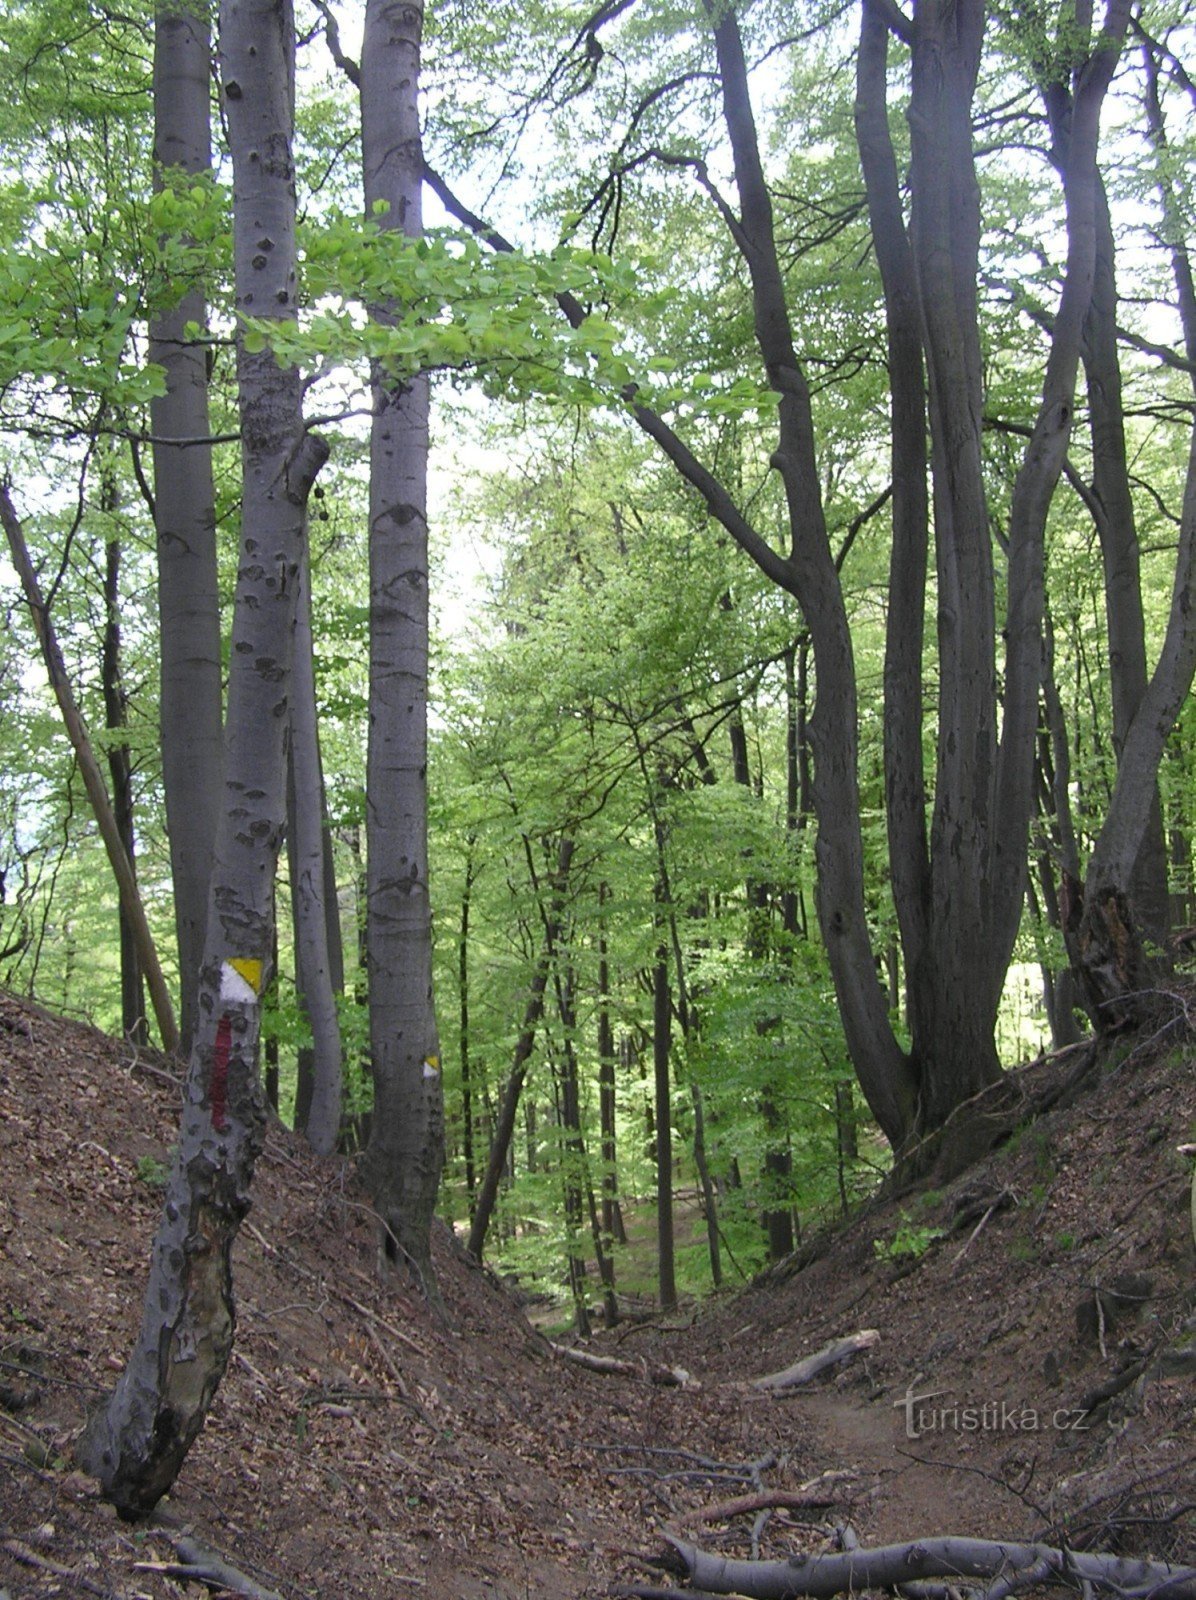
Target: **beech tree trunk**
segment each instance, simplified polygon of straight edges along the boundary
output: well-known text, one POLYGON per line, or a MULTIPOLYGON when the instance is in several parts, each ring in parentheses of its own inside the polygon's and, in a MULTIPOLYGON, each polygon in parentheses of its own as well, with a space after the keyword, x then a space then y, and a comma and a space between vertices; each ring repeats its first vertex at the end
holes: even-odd
MULTIPOLYGON (((264 1133, 265 1105, 258 1070, 262 1001, 272 956, 274 879, 285 816, 285 752, 292 645, 308 492, 328 447, 303 430, 300 373, 280 367, 268 348, 252 354, 239 342, 238 373, 243 442, 242 530, 230 666, 224 787, 198 1004, 179 1140, 154 1246, 140 1334, 113 1395, 93 1418, 78 1446, 79 1459, 126 1518, 147 1514, 173 1483, 226 1369, 232 1348, 234 1319, 230 1258, 264 1133)), ((224 0, 221 32, 222 85, 233 165, 235 282, 238 311, 286 321, 297 314, 297 271, 292 143, 294 27, 288 0, 224 0)))
MULTIPOLYGON (((209 432, 207 348, 186 336, 186 324, 206 325, 206 304, 202 285, 196 285, 151 322, 149 357, 165 370, 166 393, 151 402, 159 606, 161 747, 180 971, 180 1030, 183 1050, 189 1050, 197 1021, 196 1000, 205 935, 215 834, 220 806, 223 750, 221 628, 218 586, 215 519, 209 432)), ((207 7, 166 0, 156 12, 153 69, 155 185, 167 184, 173 175, 207 175, 210 170, 210 32, 207 7)))
MULTIPOLYGON (((777 404, 776 444, 769 461, 779 476, 786 510, 787 549, 776 549, 742 511, 731 491, 656 412, 632 401, 634 419, 765 575, 798 600, 809 634, 816 698, 807 733, 813 760, 810 795, 817 822, 817 911, 850 1057, 872 1114, 899 1155, 999 1075, 994 1024, 1021 914, 1026 877, 1041 657, 1044 530, 1070 438, 1079 355, 1095 270, 1096 155, 1101 108, 1128 24, 1129 0, 1109 0, 1099 37, 1080 37, 1065 12, 1074 99, 1065 181, 1068 257, 1034 424, 1015 483, 1009 519, 1004 661, 998 661, 991 523, 982 470, 982 382, 978 303, 980 213, 973 145, 972 106, 986 17, 986 0, 921 0, 911 20, 898 6, 865 7, 857 115, 866 185, 889 317, 894 447, 894 577, 886 668, 886 781, 891 812, 890 864, 904 947, 911 1049, 898 1045, 877 973, 864 894, 857 687, 850 626, 823 505, 810 390, 796 349, 736 12, 708 0, 725 122, 734 163, 738 211, 720 210, 751 279, 755 341, 777 404), (934 809, 928 824, 922 752, 921 676, 923 585, 933 527, 940 673, 934 809), (886 35, 892 28, 910 49, 910 217, 907 225, 887 128, 886 35), (928 464, 934 491, 929 504, 923 488, 928 464)), ((448 205, 499 249, 510 246, 437 186, 448 205)), ((576 300, 561 294, 560 307, 575 327, 585 316, 576 300)))
MULTIPOLYGON (((1098 179, 1096 195, 1096 271, 1093 294, 1085 327, 1084 355, 1093 455, 1092 491, 1098 511, 1095 519, 1102 554, 1115 753, 1120 764, 1132 722, 1148 688, 1146 637, 1140 576, 1139 545, 1129 476, 1117 339, 1116 247, 1104 184, 1098 179)), ((1161 948, 1169 928, 1167 853, 1157 783, 1129 887, 1130 899, 1144 933, 1161 948)))
POLYGON ((338 1145, 343 1095, 343 1058, 336 995, 344 984, 334 880, 329 884, 330 843, 326 823, 324 778, 319 740, 311 614, 310 565, 305 556, 301 571, 295 631, 288 806, 291 825, 288 840, 297 981, 299 1000, 312 1032, 310 1093, 306 1098, 302 1130, 317 1153, 330 1156, 338 1145))
MULTIPOLYGON (((384 1225, 383 1247, 389 1260, 400 1257, 431 1292, 430 1230, 444 1155, 444 1116, 439 1044, 432 992, 431 907, 428 879, 427 786, 428 561, 427 532, 428 380, 421 374, 399 385, 380 368, 374 372, 370 464, 370 721, 367 775, 367 947, 374 1106, 363 1172, 384 1225)), ((362 142, 366 212, 372 218, 378 201, 389 207, 378 223, 416 238, 422 233, 421 191, 423 164, 418 103, 422 8, 408 0, 367 0, 361 67, 362 142)))
POLYGON ((865 5, 856 121, 887 307, 893 389, 894 565, 886 677, 886 756, 891 868, 906 961, 909 1017, 921 1123, 932 1129, 999 1072, 993 1035, 1003 982, 1021 913, 1033 785, 1043 610, 1043 542, 1047 516, 1070 436, 1081 335, 1095 274, 1096 153, 1100 111, 1128 19, 1125 5, 1110 5, 1103 35, 1077 72, 1071 142, 1063 172, 1068 224, 1068 265, 1051 339, 1037 420, 1017 477, 1010 514, 1005 666, 999 742, 992 544, 981 462, 982 402, 977 286, 980 220, 970 118, 986 15, 983 0, 920 6, 911 25, 898 24, 911 48, 911 221, 905 230, 884 109, 886 32, 893 15, 865 5), (940 670, 939 727, 934 812, 927 837, 921 759, 920 670, 925 528, 923 416, 929 421, 940 670))
MULTIPOLYGON (((1099 1028, 1108 1029, 1135 1022, 1144 1014, 1144 993, 1152 984, 1142 945, 1137 910, 1131 900, 1132 886, 1157 799, 1157 777, 1167 742, 1196 673, 1196 428, 1191 435, 1169 614, 1159 659, 1125 734, 1115 785, 1106 816, 1088 862, 1079 935, 1079 974, 1091 1015, 1099 1028)), ((1148 127, 1159 158, 1157 178, 1189 371, 1196 389, 1196 294, 1182 208, 1172 186, 1169 152, 1158 86, 1158 62, 1152 42, 1145 41, 1148 127)))

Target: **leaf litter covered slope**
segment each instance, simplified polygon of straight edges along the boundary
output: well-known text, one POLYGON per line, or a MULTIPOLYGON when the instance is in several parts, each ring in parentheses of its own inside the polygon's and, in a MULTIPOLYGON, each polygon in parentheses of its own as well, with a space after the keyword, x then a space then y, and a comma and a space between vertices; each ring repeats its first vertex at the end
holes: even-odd
POLYGON ((187 1528, 279 1595, 504 1600, 604 1595, 612 1582, 646 1577, 636 1552, 653 1552, 661 1525, 736 1555, 819 1548, 848 1519, 866 1543, 944 1532, 1029 1537, 1061 1524, 1074 1540, 1190 1558, 1196 1497, 1196 1381, 1191 1374, 1196 1281, 1180 1143, 1192 1138, 1196 1099, 1190 1061, 1132 1060, 1065 1112, 1058 1112, 935 1193, 892 1202, 859 1219, 826 1255, 686 1324, 623 1328, 600 1348, 623 1359, 661 1361, 693 1370, 702 1387, 683 1391, 584 1371, 556 1360, 504 1290, 441 1236, 436 1255, 450 1323, 375 1275, 373 1225, 343 1164, 317 1162, 291 1134, 272 1126, 234 1262, 240 1323, 234 1364, 159 1526, 120 1525, 69 1461, 70 1438, 121 1366, 135 1328, 159 1197, 153 1183, 174 1136, 179 1090, 157 1060, 0 996, 0 1529, 0 1591, 21 1595, 195 1596, 201 1590, 166 1571, 187 1528), (863 1326, 881 1333, 869 1354, 789 1398, 755 1390, 748 1382, 863 1326), (1088 1417, 1084 1432, 1050 1426, 1113 1377, 1145 1361, 1142 1377, 1088 1417), (900 1400, 910 1385, 959 1417, 910 1440, 900 1400), (1041 1418, 1037 1429, 1013 1426, 1009 1408, 1041 1418), (968 1429, 965 1410, 1006 1405, 968 1429), (900 1229, 920 1254, 892 1254, 900 1229))
MULTIPOLYGON (((817 1433, 820 1450, 856 1469, 863 1496, 853 1515, 869 1544, 943 1532, 1058 1542, 1191 1561, 1196 1554, 1196 1261, 1189 1196, 1191 1159, 1176 1148, 1196 1138, 1196 1072, 1191 1053, 1125 1045, 1105 1064, 1095 1061, 1060 1108, 1019 1128, 1002 1145, 952 1179, 865 1210, 820 1258, 795 1271, 800 1254, 695 1331, 689 1359, 710 1383, 741 1370, 744 1347, 765 1373, 855 1327, 878 1330, 876 1347, 811 1392, 774 1402, 817 1433)), ((1006 1079, 1028 1103, 1075 1070, 1071 1063, 1039 1063, 1006 1079)))
POLYGON ((70 1461, 70 1439, 121 1367, 136 1329, 159 1196, 154 1184, 174 1137, 180 1091, 160 1062, 8 997, 0 997, 0 1406, 0 1586, 12 1594, 174 1595, 199 1592, 152 1568, 174 1562, 173 1536, 185 1526, 282 1596, 361 1597, 410 1594, 446 1600, 603 1594, 628 1545, 650 1544, 651 1499, 638 1476, 607 1470, 645 1461, 644 1448, 701 1439, 705 1452, 733 1460, 745 1446, 737 1397, 711 1394, 695 1418, 689 1397, 573 1371, 555 1360, 505 1291, 440 1235, 436 1260, 450 1324, 375 1274, 374 1227, 343 1163, 320 1163, 288 1132, 273 1124, 255 1182, 254 1205, 233 1255, 239 1322, 234 1360, 205 1429, 164 1509, 172 1526, 132 1528, 119 1524, 70 1461))

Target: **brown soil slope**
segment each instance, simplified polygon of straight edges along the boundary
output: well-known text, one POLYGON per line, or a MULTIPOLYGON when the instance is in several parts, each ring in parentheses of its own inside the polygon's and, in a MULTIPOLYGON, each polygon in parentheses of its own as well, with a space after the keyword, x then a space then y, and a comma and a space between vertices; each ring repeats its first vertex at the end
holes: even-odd
POLYGON ((278 1596, 517 1600, 599 1596, 620 1580, 643 1579, 661 1524, 739 1554, 815 1547, 849 1519, 865 1542, 939 1532, 1027 1535, 1059 1523, 1077 1540, 1191 1557, 1196 1497, 1196 1277, 1181 1143, 1196 1137, 1196 1085, 1190 1060, 1131 1059, 1080 1102, 1040 1124, 933 1197, 878 1205, 811 1265, 693 1318, 621 1329, 601 1347, 625 1360, 662 1360, 689 1368, 701 1385, 683 1390, 583 1371, 557 1360, 500 1286, 441 1237, 437 1257, 449 1322, 376 1275, 372 1222, 343 1164, 318 1163, 292 1135, 272 1127, 235 1259, 239 1312, 237 1353, 207 1426, 158 1522, 142 1528, 119 1524, 69 1458, 71 1438, 118 1371, 134 1331, 158 1201, 157 1178, 174 1134, 179 1090, 159 1061, 0 995, 0 1595, 199 1596, 179 1568, 179 1537, 190 1532, 278 1596), (753 1390, 747 1382, 862 1326, 881 1333, 872 1352, 789 1399, 753 1390), (1138 1364, 1142 1372, 1106 1405, 1084 1405, 1103 1383, 1138 1364), (734 1515, 725 1502, 781 1492, 791 1504, 734 1515), (899 1403, 909 1388, 944 1393, 907 1411, 899 1403))

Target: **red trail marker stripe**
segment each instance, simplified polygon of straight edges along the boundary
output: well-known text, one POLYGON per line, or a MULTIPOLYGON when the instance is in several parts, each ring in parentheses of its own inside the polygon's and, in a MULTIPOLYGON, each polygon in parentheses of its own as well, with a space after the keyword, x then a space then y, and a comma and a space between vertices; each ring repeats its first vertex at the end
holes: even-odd
POLYGON ((228 1124, 227 1113, 228 1069, 231 1052, 232 1033, 230 1016, 224 1013, 219 1020, 214 1048, 210 1086, 210 1105, 213 1128, 220 1133, 226 1131, 228 1124))

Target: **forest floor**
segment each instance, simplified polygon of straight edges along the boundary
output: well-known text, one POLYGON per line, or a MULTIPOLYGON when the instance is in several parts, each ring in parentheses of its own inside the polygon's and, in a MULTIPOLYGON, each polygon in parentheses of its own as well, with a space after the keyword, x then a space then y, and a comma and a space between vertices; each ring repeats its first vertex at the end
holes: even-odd
MULTIPOLYGON (((1190 1162, 1176 1147, 1196 1139, 1196 1051, 1144 1046, 1089 1074, 1082 1091, 950 1180, 870 1205, 799 1271, 800 1256, 737 1296, 602 1335, 592 1348, 644 1366, 641 1374, 605 1375, 564 1362, 526 1321, 511 1294, 440 1229, 436 1257, 448 1320, 376 1273, 373 1222, 345 1164, 319 1162, 281 1126, 270 1127, 251 1214, 233 1253, 239 1321, 233 1365, 172 1495, 150 1524, 121 1524, 70 1458, 72 1438, 122 1366, 139 1318, 143 1279, 180 1097, 162 1061, 0 995, 0 1596, 164 1597, 203 1593, 179 1571, 178 1539, 190 1532, 277 1596, 337 1600, 585 1600, 652 1576, 665 1526, 708 1548, 741 1554, 827 1549, 844 1523, 867 1545, 944 1533, 1049 1538, 1182 1559, 1196 1556, 1196 1260, 1189 1211, 1190 1162), (764 1393, 750 1382, 861 1328, 880 1335, 871 1349, 791 1394, 764 1393), (649 1380, 652 1363, 685 1367, 697 1386, 667 1388, 649 1380), (804 1493, 806 1506, 761 1508, 763 1499, 804 1493), (753 1495, 757 1508, 735 1514, 725 1502, 753 1495), (1109 1401, 1098 1392, 1139 1369, 1109 1401)), ((1013 1081, 1029 1095, 1076 1058, 1027 1068, 1013 1081)))

